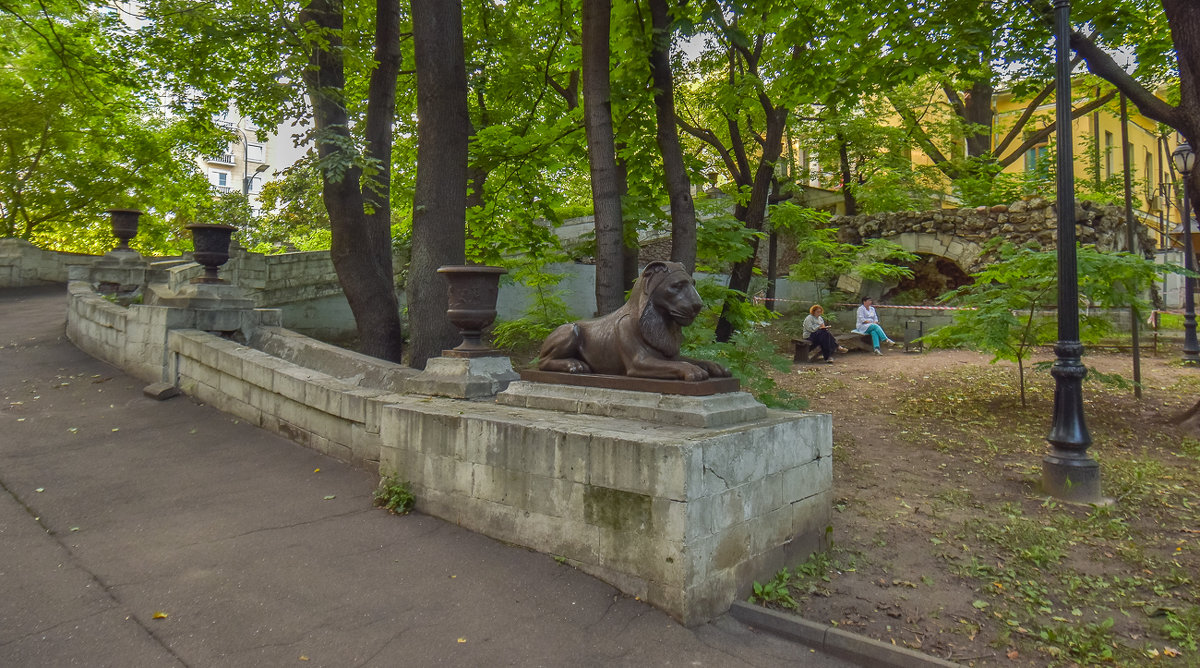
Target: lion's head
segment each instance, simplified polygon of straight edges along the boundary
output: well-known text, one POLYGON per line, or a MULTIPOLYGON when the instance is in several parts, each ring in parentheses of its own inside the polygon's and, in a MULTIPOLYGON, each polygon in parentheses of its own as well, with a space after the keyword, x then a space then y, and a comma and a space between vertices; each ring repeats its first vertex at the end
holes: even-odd
POLYGON ((681 264, 675 262, 655 261, 646 266, 635 286, 630 301, 638 304, 640 330, 647 343, 669 358, 678 355, 682 338, 681 328, 692 323, 704 306, 691 276, 681 264))

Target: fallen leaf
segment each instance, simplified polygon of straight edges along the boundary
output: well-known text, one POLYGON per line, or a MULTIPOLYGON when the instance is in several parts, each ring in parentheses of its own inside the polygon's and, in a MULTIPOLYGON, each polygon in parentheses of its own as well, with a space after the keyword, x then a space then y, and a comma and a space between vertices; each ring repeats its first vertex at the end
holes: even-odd
POLYGON ((1164 647, 1163 654, 1167 656, 1172 657, 1180 656, 1182 654, 1179 650, 1169 647, 1164 647))
POLYGON ((155 611, 152 616, 153 619, 165 619, 169 617, 168 613, 161 611, 155 611))
POLYGON ((40 487, 35 489, 35 492, 40 493, 44 492, 45 491, 44 488, 43 488, 40 487))
POLYGON ((323 497, 324 500, 332 500, 336 498, 336 495, 328 495, 323 497))
POLYGON ((315 468, 313 472, 315 473, 319 473, 321 469, 319 468, 315 468))
POLYGON ((461 637, 457 639, 457 641, 458 643, 463 644, 467 642, 466 638, 461 637))
POLYGON ((308 661, 311 659, 305 655, 301 655, 299 658, 300 661, 308 661))
POLYGON ((1006 654, 1007 658, 1011 660, 1015 660, 1019 657, 1019 653, 1017 650, 1013 650, 1006 654))
POLYGON ((70 527, 69 531, 72 532, 76 532, 80 531, 80 527, 76 526, 77 527, 70 527))

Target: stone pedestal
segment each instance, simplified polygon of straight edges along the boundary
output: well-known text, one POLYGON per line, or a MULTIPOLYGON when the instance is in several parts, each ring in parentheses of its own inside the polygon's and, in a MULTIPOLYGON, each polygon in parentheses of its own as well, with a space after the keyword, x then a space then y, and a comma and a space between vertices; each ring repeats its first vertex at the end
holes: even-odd
POLYGON ((672 425, 715 428, 761 419, 767 417, 767 408, 746 391, 704 396, 676 395, 601 388, 584 388, 575 386, 519 381, 512 384, 497 396, 497 403, 504 405, 554 410, 566 413, 635 419, 672 425))
POLYGON ((832 424, 830 415, 769 410, 740 393, 693 397, 517 382, 499 395, 496 403, 473 402, 469 408, 452 399, 406 397, 382 408, 380 472, 411 483, 418 510, 492 537, 564 558, 570 564, 662 609, 689 626, 720 616, 736 598, 747 596, 753 584, 827 546, 832 490, 832 424))
POLYGON ((111 295, 131 294, 139 292, 145 283, 148 262, 136 251, 126 248, 111 251, 89 266, 83 265, 70 267, 68 280, 81 280, 87 282, 100 294, 111 295))
POLYGON ((165 285, 151 285, 146 300, 147 304, 185 310, 192 313, 194 328, 206 331, 229 332, 242 330, 247 321, 246 314, 255 310, 255 305, 239 287, 230 284, 192 283, 181 286, 177 291, 169 290, 165 285))
POLYGON ((424 371, 405 381, 404 389, 408 392, 461 399, 469 399, 494 396, 514 381, 519 380, 519 376, 514 370, 508 357, 494 356, 490 357, 437 357, 428 360, 424 371))

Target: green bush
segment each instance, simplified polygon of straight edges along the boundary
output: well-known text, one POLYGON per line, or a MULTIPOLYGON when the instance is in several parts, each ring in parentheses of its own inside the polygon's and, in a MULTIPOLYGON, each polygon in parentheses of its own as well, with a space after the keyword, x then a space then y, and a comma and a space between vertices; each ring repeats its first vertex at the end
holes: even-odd
POLYGON ((400 482, 394 477, 385 477, 380 483, 373 496, 374 505, 385 509, 394 514, 408 514, 412 509, 416 500, 411 491, 407 482, 400 482))

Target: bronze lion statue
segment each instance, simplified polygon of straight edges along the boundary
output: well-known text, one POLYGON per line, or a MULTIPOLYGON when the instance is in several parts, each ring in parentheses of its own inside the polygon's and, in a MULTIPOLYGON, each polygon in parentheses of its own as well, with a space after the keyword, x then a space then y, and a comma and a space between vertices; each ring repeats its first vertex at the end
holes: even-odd
POLYGON ((705 380, 710 377, 728 377, 731 373, 721 365, 708 361, 681 357, 682 328, 692 322, 701 311, 703 305, 692 277, 680 263, 656 261, 648 264, 634 285, 630 298, 620 309, 598 318, 561 325, 550 334, 541 347, 539 370, 572 373, 589 373, 691 381, 705 380))

